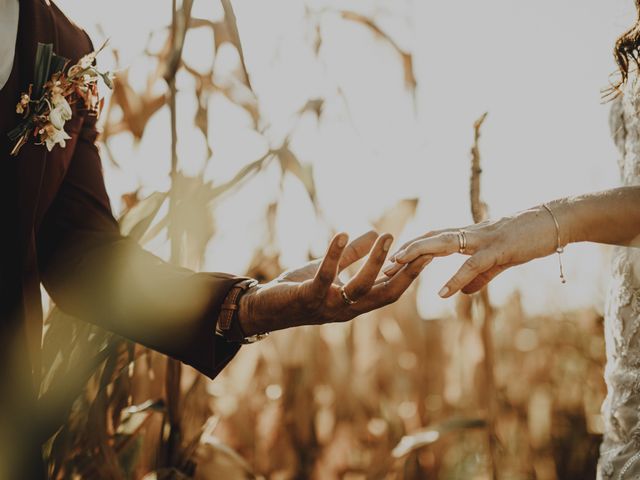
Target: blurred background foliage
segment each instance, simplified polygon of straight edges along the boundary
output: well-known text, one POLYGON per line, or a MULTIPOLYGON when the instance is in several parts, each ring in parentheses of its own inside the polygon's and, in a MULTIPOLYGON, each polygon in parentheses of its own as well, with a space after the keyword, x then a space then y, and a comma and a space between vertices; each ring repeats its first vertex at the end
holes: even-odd
MULTIPOLYGON (((280 331, 259 344, 247 346, 214 382, 163 356, 63 314, 53 306, 46 322, 41 400, 52 435, 45 448, 51 478, 132 479, 384 479, 593 479, 602 423, 598 411, 604 396, 602 318, 591 309, 537 317, 526 316, 517 293, 504 305, 495 310, 486 291, 473 297, 459 296, 453 317, 423 319, 417 308, 417 288, 413 288, 397 303, 347 324, 280 331)), ((146 245, 164 245, 165 259, 196 269, 204 265, 208 247, 218 234, 215 218, 244 202, 238 191, 248 179, 269 182, 276 164, 281 190, 287 177, 295 179, 305 191, 326 240, 333 232, 318 200, 313 168, 296 153, 295 140, 297 126, 311 116, 319 126, 325 113, 325 98, 314 96, 303 102, 287 132, 273 128, 263 113, 246 67, 236 20, 230 0, 220 0, 215 19, 193 16, 193 0, 173 1, 172 24, 150 34, 145 56, 146 80, 144 89, 129 82, 129 69, 120 65, 113 94, 103 115, 102 152, 107 167, 119 169, 136 158, 120 158, 109 148, 113 138, 130 134, 134 145, 146 135, 170 135, 169 190, 150 193, 142 186, 122 196, 121 230, 146 245), (246 120, 246 125, 269 146, 258 158, 235 166, 224 182, 206 178, 205 171, 219 167, 212 137, 212 97, 221 97, 246 120), (187 147, 180 147, 179 128, 178 95, 192 97, 196 106, 190 127, 202 133, 205 160, 197 171, 180 168, 187 147), (206 66, 190 64, 182 52, 191 32, 210 31, 215 58, 206 66), (236 66, 219 73, 215 61, 221 49, 232 47, 236 66), (169 110, 169 123, 162 132, 148 133, 147 125, 157 113, 169 110)), ((371 33, 370 48, 392 48, 409 97, 414 99, 416 84, 412 55, 366 13, 339 9, 308 13, 310 53, 317 55, 326 34, 320 30, 318 17, 330 14, 371 33)), ((264 202, 264 234, 245 273, 266 282, 282 272, 282 247, 276 225, 282 196, 264 202)), ((418 200, 408 197, 382 213, 370 226, 399 236, 418 208, 418 200)), ((478 221, 486 212, 479 193, 479 135, 483 116, 476 125, 470 209, 478 221)), ((347 107, 350 99, 338 87, 337 92, 347 107)), ((112 49, 116 65, 120 53, 112 49)))

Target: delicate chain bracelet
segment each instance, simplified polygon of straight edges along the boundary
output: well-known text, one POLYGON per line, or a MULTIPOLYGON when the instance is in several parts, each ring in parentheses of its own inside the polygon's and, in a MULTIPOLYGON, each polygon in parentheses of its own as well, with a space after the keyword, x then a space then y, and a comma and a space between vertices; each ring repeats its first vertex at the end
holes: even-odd
POLYGON ((549 206, 545 203, 542 205, 552 217, 555 227, 557 237, 556 248, 556 252, 558 255, 559 264, 560 272, 560 278, 563 284, 566 283, 566 279, 564 275, 564 271, 562 261, 562 253, 564 253, 564 248, 561 242, 560 232, 560 228, 559 224, 555 215, 549 206))

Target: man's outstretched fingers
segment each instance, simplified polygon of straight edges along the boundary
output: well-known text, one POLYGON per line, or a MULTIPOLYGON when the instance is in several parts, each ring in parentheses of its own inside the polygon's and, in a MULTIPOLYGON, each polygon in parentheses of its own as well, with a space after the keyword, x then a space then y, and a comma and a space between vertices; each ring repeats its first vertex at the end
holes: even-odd
POLYGON ((425 255, 404 266, 393 278, 384 282, 377 283, 359 303, 353 306, 361 313, 369 311, 394 302, 405 292, 422 271, 434 258, 430 255, 425 255))
POLYGON ((342 255, 339 266, 340 272, 367 255, 378 238, 378 233, 372 230, 357 238, 348 244, 342 255))
POLYGON ((484 272, 491 269, 495 264, 495 256, 485 250, 469 258, 460 268, 456 273, 438 293, 443 298, 448 298, 460 290, 484 272))
POLYGON ((433 255, 422 255, 417 258, 408 264, 392 278, 387 283, 386 288, 391 291, 392 295, 397 295, 396 300, 405 291, 420 274, 422 271, 433 259, 433 255))
POLYGON ((338 268, 342 254, 348 242, 348 235, 345 233, 340 233, 333 238, 329 246, 326 254, 317 271, 312 284, 312 293, 315 298, 324 298, 332 284, 338 272, 338 268))
POLYGON ((372 287, 378 277, 381 268, 389 251, 393 238, 390 234, 384 234, 378 238, 371 251, 370 256, 355 276, 344 286, 344 290, 348 297, 353 300, 357 300, 366 294, 372 287))

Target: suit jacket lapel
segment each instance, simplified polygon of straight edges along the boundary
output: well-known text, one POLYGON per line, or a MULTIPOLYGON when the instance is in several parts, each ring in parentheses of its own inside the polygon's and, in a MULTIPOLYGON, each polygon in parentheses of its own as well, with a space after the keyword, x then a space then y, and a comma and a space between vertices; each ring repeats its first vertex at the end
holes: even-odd
MULTIPOLYGON (((17 188, 20 213, 20 233, 23 265, 22 272, 22 292, 26 332, 36 385, 39 383, 41 338, 42 332, 42 312, 40 295, 35 233, 35 218, 46 164, 47 152, 46 147, 29 142, 20 150, 17 160, 17 188)), ((21 0, 18 41, 21 81, 25 92, 34 77, 34 63, 38 43, 52 43, 56 51, 57 37, 55 25, 50 6, 45 0, 21 0)))

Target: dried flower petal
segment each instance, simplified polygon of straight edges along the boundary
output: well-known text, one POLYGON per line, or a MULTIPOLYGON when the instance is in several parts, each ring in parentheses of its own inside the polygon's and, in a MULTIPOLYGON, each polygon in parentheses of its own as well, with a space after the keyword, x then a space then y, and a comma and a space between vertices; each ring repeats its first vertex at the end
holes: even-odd
MULTIPOLYGON (((73 112, 70 104, 79 101, 83 103, 87 109, 97 112, 100 101, 97 88, 98 77, 102 77, 108 87, 112 88, 112 75, 108 72, 100 72, 94 66, 97 52, 91 52, 83 57, 74 65, 69 68, 66 74, 62 71, 55 72, 48 81, 44 83, 43 95, 34 101, 30 96, 32 85, 29 89, 29 94, 23 93, 16 107, 16 112, 24 116, 25 120, 19 127, 30 129, 41 144, 45 144, 50 152, 55 145, 66 146, 66 140, 71 138, 64 130, 65 122, 71 119, 73 112), (26 119, 30 111, 31 103, 35 114, 26 119)), ((21 145, 17 144, 11 154, 16 154, 21 145)))
POLYGON ((52 150, 56 144, 59 144, 62 149, 66 146, 66 140, 72 139, 64 130, 60 129, 56 129, 53 125, 50 124, 45 127, 44 132, 44 140, 46 147, 48 151, 52 151, 52 150))

